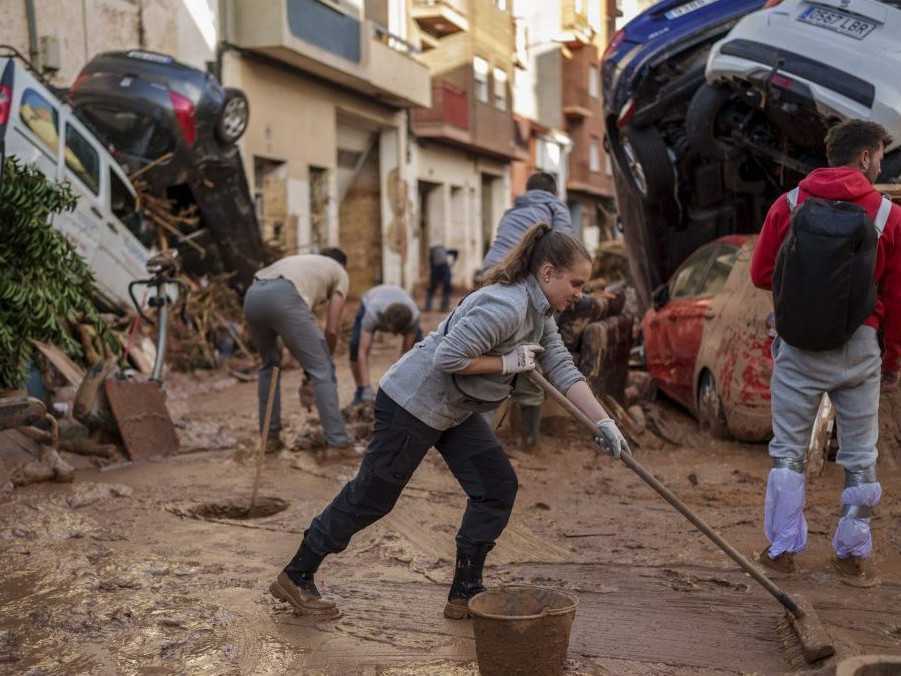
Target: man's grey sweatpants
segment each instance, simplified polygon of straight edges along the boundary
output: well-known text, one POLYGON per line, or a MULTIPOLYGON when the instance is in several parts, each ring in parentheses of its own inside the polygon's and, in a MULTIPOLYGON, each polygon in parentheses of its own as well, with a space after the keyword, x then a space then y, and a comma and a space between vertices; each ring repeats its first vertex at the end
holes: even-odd
MULTIPOLYGON (((298 360, 313 383, 316 404, 327 441, 330 445, 343 446, 350 443, 339 405, 335 368, 322 333, 310 309, 298 293, 293 283, 283 278, 269 280, 255 280, 245 296, 244 311, 254 343, 262 359, 258 381, 259 425, 262 430, 267 399, 273 368, 281 364, 281 346, 278 341, 279 336, 293 356, 298 360)), ((269 434, 276 435, 281 431, 280 382, 276 388, 269 434)))
MULTIPOLYGON (((881 381, 881 353, 876 330, 863 324, 846 344, 835 350, 813 352, 795 348, 777 337, 773 344, 774 367, 771 381, 773 436, 768 449, 775 462, 768 478, 765 504, 764 531, 770 543, 769 555, 774 558, 784 552, 801 552, 807 544, 807 524, 804 516, 805 490, 804 464, 813 424, 822 394, 827 392, 835 408, 840 449, 836 461, 844 467, 846 474, 845 489, 841 495, 844 508, 855 506, 873 507, 880 500, 881 488, 875 477, 878 433, 878 411, 881 381)), ((860 518, 843 512, 833 542, 838 556, 869 556, 872 545, 868 518, 860 518)))
POLYGON ((813 352, 798 349, 776 337, 773 348, 774 364, 771 386, 774 436, 769 446, 770 455, 775 458, 788 458, 804 462, 814 420, 823 393, 828 393, 835 408, 840 449, 836 461, 847 470, 856 471, 873 466, 877 460, 878 414, 881 380, 881 352, 875 328, 862 324, 845 345, 835 350, 813 352))

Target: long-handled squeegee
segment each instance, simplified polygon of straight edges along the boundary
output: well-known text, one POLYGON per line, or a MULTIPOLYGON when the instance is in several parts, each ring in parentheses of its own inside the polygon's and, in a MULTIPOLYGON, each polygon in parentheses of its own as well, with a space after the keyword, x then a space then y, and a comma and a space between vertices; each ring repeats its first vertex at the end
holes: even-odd
MULTIPOLYGON (((738 564, 743 570, 773 595, 786 610, 786 614, 799 639, 805 660, 810 663, 829 657, 835 652, 827 634, 811 603, 799 595, 792 598, 777 586, 749 560, 724 539, 629 454, 623 452, 621 459, 625 465, 635 472, 639 477, 684 516, 702 533, 738 564)), ((545 392, 595 435, 597 431, 596 424, 535 370, 528 374, 545 392)))

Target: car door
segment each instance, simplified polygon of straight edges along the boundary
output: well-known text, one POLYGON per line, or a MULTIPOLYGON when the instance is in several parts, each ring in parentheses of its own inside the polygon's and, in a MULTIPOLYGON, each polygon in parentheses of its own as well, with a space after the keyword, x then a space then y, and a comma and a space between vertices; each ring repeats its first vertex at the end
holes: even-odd
POLYGON ((697 360, 709 326, 716 321, 721 304, 717 302, 719 294, 723 293, 739 251, 739 247, 721 242, 711 248, 711 255, 707 270, 693 294, 680 309, 680 318, 674 323, 675 361, 676 378, 679 384, 679 399, 691 408, 695 405, 695 381, 697 360))
POLYGON ((119 290, 121 283, 122 271, 113 253, 118 245, 116 231, 108 222, 106 204, 108 187, 101 156, 102 150, 96 140, 70 113, 64 119, 64 128, 63 176, 69 181, 79 197, 78 204, 72 215, 81 238, 90 238, 96 244, 93 254, 87 259, 94 272, 98 290, 107 298, 117 303, 125 301, 119 290))
POLYGON ((669 302, 658 313, 657 324, 653 328, 658 334, 660 359, 658 382, 665 392, 686 406, 692 406, 693 388, 693 370, 703 331, 704 315, 709 305, 709 300, 701 297, 708 271, 720 244, 715 242, 704 246, 693 253, 679 268, 673 276, 669 285, 669 302))
POLYGON ((88 135, 76 125, 70 116, 64 116, 62 137, 63 147, 61 162, 61 176, 68 181, 79 199, 74 211, 66 215, 69 222, 67 226, 77 231, 79 241, 89 241, 93 247, 88 256, 80 251, 94 272, 97 285, 102 293, 108 296, 113 292, 112 275, 106 253, 108 234, 105 230, 103 215, 103 178, 99 151, 88 135))

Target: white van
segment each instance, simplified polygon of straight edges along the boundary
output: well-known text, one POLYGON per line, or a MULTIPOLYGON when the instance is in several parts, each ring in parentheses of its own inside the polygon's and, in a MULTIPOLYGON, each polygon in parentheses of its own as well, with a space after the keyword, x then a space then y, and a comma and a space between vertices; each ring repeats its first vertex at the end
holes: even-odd
POLYGON ((127 176, 103 145, 76 117, 70 106, 59 99, 30 72, 24 62, 14 57, 0 57, 0 151, 19 158, 23 163, 36 165, 45 175, 54 180, 68 180, 79 197, 76 209, 72 212, 54 215, 53 223, 75 247, 94 272, 99 291, 112 306, 129 307, 128 283, 146 274, 145 266, 155 244, 153 229, 146 227, 140 210, 136 193, 127 176))

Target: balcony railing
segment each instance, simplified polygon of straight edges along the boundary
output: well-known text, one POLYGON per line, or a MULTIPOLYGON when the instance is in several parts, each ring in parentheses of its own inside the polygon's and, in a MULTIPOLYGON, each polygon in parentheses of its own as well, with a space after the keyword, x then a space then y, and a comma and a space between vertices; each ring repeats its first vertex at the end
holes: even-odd
POLYGON ((399 52, 406 54, 413 55, 421 53, 421 50, 411 43, 400 37, 392 33, 385 27, 378 23, 373 21, 369 21, 374 39, 386 45, 399 52))
POLYGON ((469 98, 466 92, 446 81, 440 80, 432 82, 432 106, 428 108, 419 108, 413 111, 414 124, 433 125, 449 125, 465 131, 470 129, 470 113, 469 98))

